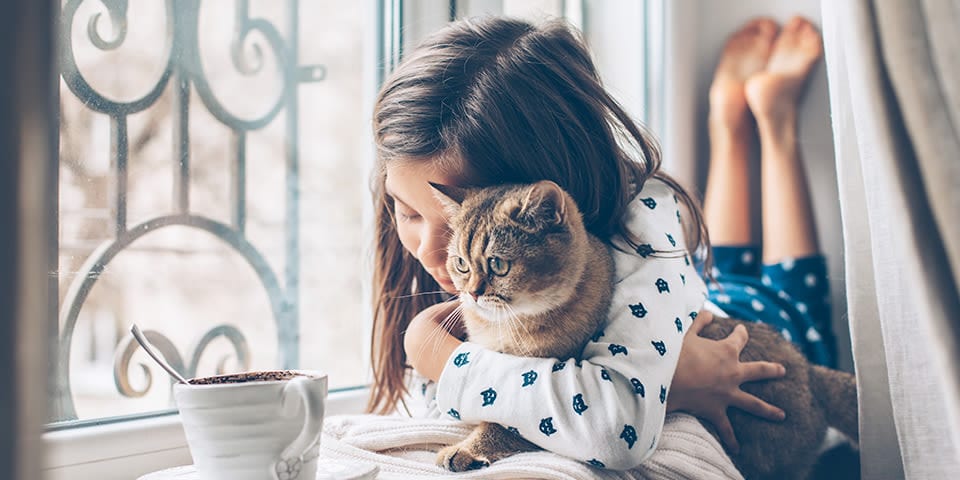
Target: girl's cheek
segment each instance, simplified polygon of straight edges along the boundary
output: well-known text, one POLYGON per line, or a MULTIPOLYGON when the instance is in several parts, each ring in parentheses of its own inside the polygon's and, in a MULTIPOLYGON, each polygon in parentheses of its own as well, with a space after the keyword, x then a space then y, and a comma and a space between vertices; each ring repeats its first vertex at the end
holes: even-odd
POLYGON ((409 231, 409 228, 405 228, 398 224, 397 229, 398 236, 401 243, 405 250, 406 250, 416 258, 416 254, 418 247, 416 236, 409 231))

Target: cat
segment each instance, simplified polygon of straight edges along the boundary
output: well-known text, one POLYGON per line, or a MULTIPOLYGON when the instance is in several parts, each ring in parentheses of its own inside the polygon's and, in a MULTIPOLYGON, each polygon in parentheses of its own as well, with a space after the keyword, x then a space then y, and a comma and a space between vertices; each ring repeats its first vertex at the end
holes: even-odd
MULTIPOLYGON (((452 236, 448 251, 447 269, 460 294, 462 319, 470 341, 500 352, 523 356, 565 359, 579 358, 585 345, 606 320, 614 286, 614 268, 611 247, 587 232, 575 201, 554 182, 544 181, 528 185, 504 185, 471 190, 433 184, 437 197, 447 210, 452 236), (497 323, 505 316, 502 311, 511 311, 512 326, 497 323)), ((739 322, 745 325, 751 337, 741 354, 741 361, 762 360, 782 363, 788 372, 782 380, 746 383, 742 389, 784 409, 788 417, 782 422, 769 422, 732 408, 729 415, 742 448, 730 458, 747 479, 778 478, 805 478, 812 467, 829 423, 855 441, 858 427, 855 380, 851 374, 811 365, 794 345, 763 324, 718 317, 701 331, 701 337, 724 339, 739 322)), ((462 441, 438 451, 437 465, 457 472, 480 468, 517 453, 541 449, 496 423, 481 423, 462 441)))
MULTIPOLYGON (((469 191, 447 186, 433 185, 450 218, 452 235, 446 268, 461 295, 463 323, 470 341, 500 352, 522 356, 565 359, 579 357, 585 345, 605 321, 611 300, 614 271, 612 256, 607 245, 586 231, 579 211, 573 199, 554 182, 544 181, 529 186, 505 185, 469 191), (523 324, 501 327, 496 319, 498 306, 515 314, 514 320, 523 324), (476 265, 477 256, 492 276, 468 274, 465 263, 476 265), (486 238, 486 245, 475 244, 469 249, 481 255, 468 255, 463 243, 486 238), (534 254, 530 245, 538 245, 534 254), (550 309, 541 305, 557 305, 550 309)), ((539 450, 538 446, 509 431, 498 423, 480 423, 463 442, 442 449, 438 454, 438 465, 458 472, 479 468, 516 453, 539 450)))
MULTIPOLYGON (((746 479, 806 479, 815 464, 828 427, 834 427, 853 441, 858 441, 858 409, 855 377, 851 374, 811 364, 795 345, 765 324, 756 322, 745 322, 716 315, 713 321, 700 331, 700 336, 716 340, 726 338, 739 323, 747 328, 749 339, 740 356, 741 361, 770 361, 784 364, 787 376, 775 381, 752 382, 741 385, 741 389, 783 409, 787 415, 783 422, 769 422, 734 408, 727 411, 740 447, 740 453, 729 455, 746 479)), ((701 421, 712 433, 712 425, 701 421)))

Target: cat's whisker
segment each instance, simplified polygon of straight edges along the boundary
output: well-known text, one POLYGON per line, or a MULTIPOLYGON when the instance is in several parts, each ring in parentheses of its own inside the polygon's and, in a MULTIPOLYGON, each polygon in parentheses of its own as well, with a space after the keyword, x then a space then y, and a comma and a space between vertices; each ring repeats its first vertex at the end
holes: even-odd
POLYGON ((439 345, 438 341, 442 332, 443 328, 441 325, 437 325, 428 335, 426 339, 420 347, 417 354, 418 357, 422 355, 427 346, 432 344, 434 353, 438 352, 439 345))
POLYGON ((494 309, 495 313, 495 320, 497 327, 497 337, 502 345, 507 343, 503 341, 502 326, 502 322, 500 318, 500 309, 494 309))
MULTIPOLYGON (((438 336, 444 332, 450 332, 451 327, 461 320, 462 316, 462 305, 459 305, 439 323, 439 328, 435 330, 438 336)), ((434 342, 434 354, 439 350, 439 342, 434 342)))
POLYGON ((411 294, 392 297, 394 299, 403 299, 415 297, 423 295, 443 294, 448 292, 442 290, 438 290, 436 291, 420 292, 411 294))
POLYGON ((425 347, 432 343, 433 345, 433 352, 436 353, 439 348, 439 338, 444 331, 449 331, 448 326, 459 320, 462 306, 459 305, 449 314, 430 332, 418 351, 416 356, 422 356, 425 347))
MULTIPOLYGON (((497 327, 498 332, 497 337, 502 345, 508 345, 512 343, 516 343, 511 326, 507 323, 507 332, 512 338, 512 341, 507 341, 504 337, 503 331, 504 327, 503 309, 498 306, 493 309, 495 316, 495 320, 497 327)), ((509 319, 507 317, 507 322, 509 319)))
POLYGON ((525 356, 529 355, 519 331, 515 328, 514 321, 515 316, 510 308, 508 304, 503 304, 503 308, 500 310, 507 314, 507 323, 514 343, 518 345, 525 356))
POLYGON ((449 332, 451 327, 457 323, 461 321, 463 315, 462 310, 462 304, 456 307, 440 324, 446 330, 449 332))
POLYGON ((447 247, 443 247, 434 250, 427 253, 427 255, 431 255, 436 253, 438 252, 442 252, 446 253, 448 250, 448 248, 447 247))
MULTIPOLYGON (((509 313, 508 319, 511 326, 516 323, 517 324, 526 331, 528 337, 531 335, 525 324, 521 321, 519 316, 515 311, 508 303, 504 303, 505 310, 509 313)), ((521 348, 524 353, 524 356, 531 356, 529 348, 527 348, 527 343, 518 328, 517 330, 517 343, 521 348)))
POLYGON ((512 343, 516 344, 520 347, 522 339, 518 338, 517 333, 514 328, 508 311, 504 308, 498 306, 497 311, 498 328, 501 328, 504 323, 506 323, 506 327, 511 337, 512 342, 502 342, 505 344, 512 343), (501 314, 506 314, 506 320, 503 319, 501 314))

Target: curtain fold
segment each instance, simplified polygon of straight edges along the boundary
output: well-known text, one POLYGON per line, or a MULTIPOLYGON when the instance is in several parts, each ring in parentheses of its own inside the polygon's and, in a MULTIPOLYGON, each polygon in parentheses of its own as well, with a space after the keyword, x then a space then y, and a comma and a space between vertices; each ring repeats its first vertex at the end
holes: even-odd
POLYGON ((960 302, 957 285, 960 248, 960 135, 958 59, 957 3, 946 0, 925 0, 921 2, 890 2, 883 0, 822 1, 823 29, 844 234, 849 318, 860 400, 862 478, 954 478, 960 471, 960 302))
POLYGON ((55 220, 57 150, 56 145, 56 95, 57 81, 54 42, 58 0, 22 0, 4 3, 4 15, 0 16, 0 118, 0 363, 4 373, 0 393, 0 480, 32 480, 44 478, 41 434, 46 417, 47 325, 56 320, 55 297, 50 291, 50 271, 57 268, 54 244, 57 230, 55 220))

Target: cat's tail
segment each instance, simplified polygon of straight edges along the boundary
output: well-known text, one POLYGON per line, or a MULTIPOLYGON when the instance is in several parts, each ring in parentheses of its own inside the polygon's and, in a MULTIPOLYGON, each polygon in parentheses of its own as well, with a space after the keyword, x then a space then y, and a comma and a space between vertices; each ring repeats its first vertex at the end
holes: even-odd
POLYGON ((858 408, 856 382, 855 378, 852 374, 815 365, 811 369, 811 387, 814 395, 818 400, 825 413, 828 423, 856 442, 859 442, 858 408))

